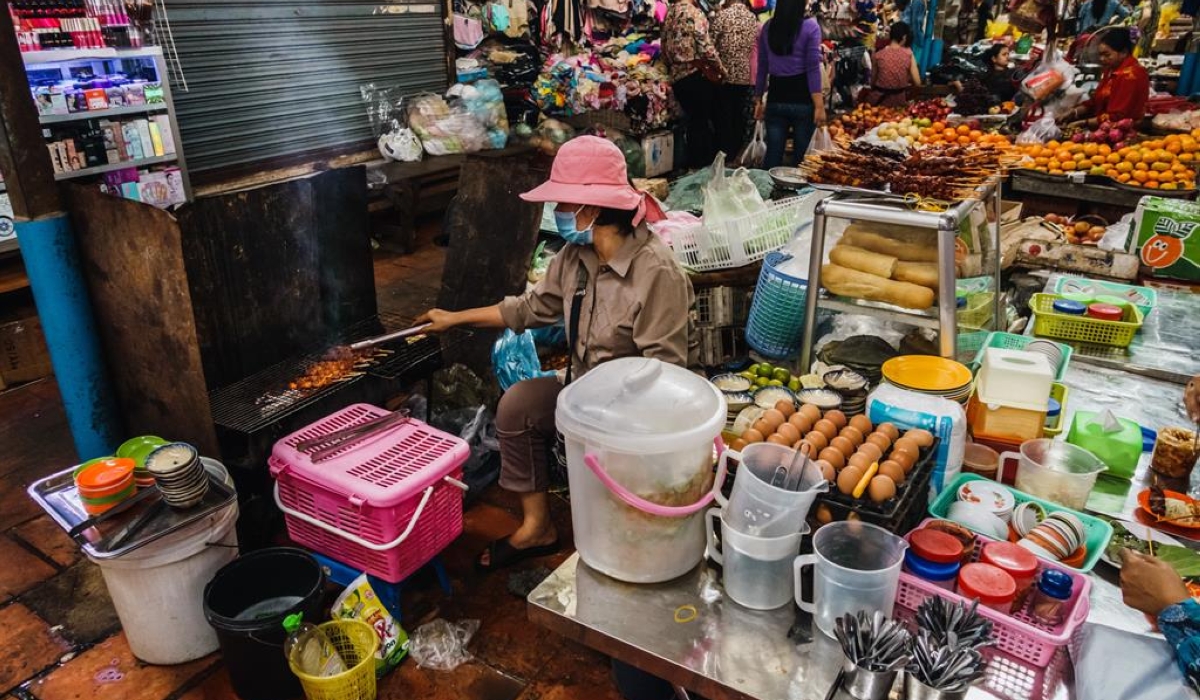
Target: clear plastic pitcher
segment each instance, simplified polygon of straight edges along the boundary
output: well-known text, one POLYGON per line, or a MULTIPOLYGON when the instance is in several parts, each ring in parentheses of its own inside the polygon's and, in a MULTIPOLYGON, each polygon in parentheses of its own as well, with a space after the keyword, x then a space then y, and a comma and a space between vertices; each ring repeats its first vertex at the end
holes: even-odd
POLYGON ((722 456, 722 460, 736 459, 739 463, 731 495, 728 501, 718 492, 717 499, 724 509, 726 522, 740 533, 765 538, 781 537, 798 533, 806 529, 807 514, 817 495, 828 490, 830 484, 823 477, 819 468, 810 460, 806 460, 794 491, 773 484, 780 484, 796 454, 794 449, 770 443, 756 443, 747 446, 741 453, 728 449, 722 456))
POLYGON ((793 573, 793 561, 799 551, 802 538, 808 531, 807 524, 801 532, 775 538, 760 538, 738 532, 725 521, 722 509, 714 508, 706 513, 706 525, 709 543, 708 554, 723 568, 722 581, 726 594, 735 602, 747 608, 758 610, 772 610, 790 603, 794 594, 793 573), (714 524, 718 518, 721 523, 721 540, 718 548, 714 524))
POLYGON ((817 627, 828 636, 833 637, 836 619, 847 613, 853 613, 863 610, 891 615, 898 586, 899 576, 907 544, 905 540, 880 527, 859 521, 844 521, 823 525, 813 536, 813 554, 801 555, 794 560, 795 600, 800 609, 813 614, 817 627), (801 570, 810 565, 814 567, 812 600, 805 600, 801 570))
POLYGON ((1046 438, 1023 442, 1018 453, 1006 452, 1001 455, 1001 463, 1011 457, 1019 457, 1015 485, 1019 491, 1077 510, 1083 510, 1094 487, 1099 474, 1107 469, 1106 465, 1091 452, 1079 446, 1046 438))

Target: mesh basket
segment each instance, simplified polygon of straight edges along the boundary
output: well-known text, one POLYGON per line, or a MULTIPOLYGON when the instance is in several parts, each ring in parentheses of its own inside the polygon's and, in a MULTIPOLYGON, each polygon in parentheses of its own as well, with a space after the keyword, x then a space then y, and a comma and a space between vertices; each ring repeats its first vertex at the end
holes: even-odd
POLYGON ((793 355, 799 350, 805 313, 807 282, 781 272, 776 268, 793 256, 778 252, 773 252, 767 255, 762 267, 752 301, 746 332, 746 341, 751 348, 766 357, 778 359, 793 355))
POLYGON ((300 670, 291 657, 288 661, 291 670, 298 678, 308 700, 373 700, 376 696, 376 665, 374 657, 379 645, 379 637, 371 626, 359 620, 338 620, 321 624, 317 627, 332 643, 349 670, 333 676, 321 677, 309 675, 300 670))
POLYGON ((712 328, 734 326, 744 326, 748 317, 752 289, 740 287, 722 286, 696 290, 696 325, 703 328, 712 328))
MULTIPOLYGON (((966 363, 973 366, 976 371, 982 364, 984 351, 988 348, 999 348, 1015 350, 1023 350, 1032 342, 1038 339, 1034 337, 998 331, 985 334, 987 338, 966 363)), ((1056 343, 1062 354, 1062 361, 1056 374, 1055 381, 1060 383, 1064 380, 1073 350, 1068 344, 1056 343)), ((962 336, 960 334, 960 350, 962 336)))
POLYGON ((965 307, 957 311, 957 322, 960 328, 975 330, 981 330, 991 322, 994 314, 993 301, 995 295, 991 292, 979 292, 967 295, 967 303, 965 307))
POLYGON ((801 196, 769 203, 763 211, 747 216, 710 226, 702 222, 682 230, 673 236, 673 248, 676 257, 683 266, 696 271, 703 271, 739 267, 764 259, 768 253, 775 251, 788 242, 797 228, 802 207, 808 198, 801 196))
POLYGON ((1128 347, 1143 324, 1143 316, 1136 306, 1126 306, 1122 321, 1107 321, 1085 316, 1077 316, 1055 312, 1053 308, 1054 301, 1063 298, 1059 295, 1040 293, 1035 293, 1029 305, 1034 313, 1034 335, 1039 336, 1121 347, 1128 347))

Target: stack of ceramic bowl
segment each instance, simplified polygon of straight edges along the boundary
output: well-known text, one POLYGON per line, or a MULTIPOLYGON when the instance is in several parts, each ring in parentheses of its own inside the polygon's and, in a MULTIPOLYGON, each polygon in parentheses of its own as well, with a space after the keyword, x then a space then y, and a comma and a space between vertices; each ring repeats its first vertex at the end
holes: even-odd
POLYGON ((157 448, 167 444, 167 441, 159 437, 147 435, 133 438, 123 443, 116 452, 116 457, 134 460, 135 467, 134 474, 135 482, 140 489, 155 485, 155 479, 144 466, 147 456, 157 448))
POLYGON ((209 486, 209 477, 195 448, 185 443, 171 443, 157 448, 146 457, 145 464, 148 471, 154 478, 157 486, 162 493, 164 499, 170 506, 181 509, 189 508, 199 503, 207 493, 209 486))
POLYGON ((971 395, 973 378, 970 369, 957 361, 941 357, 920 355, 906 355, 893 358, 882 365, 883 381, 900 388, 965 404, 971 395))
POLYGON ((836 391, 829 389, 823 389, 811 388, 809 389, 804 389, 797 393, 797 399, 801 405, 812 405, 821 411, 822 414, 832 410, 840 409, 842 405, 842 396, 836 391))
POLYGON ((997 540, 1007 540, 1009 525, 1016 504, 1012 493, 1005 487, 995 482, 987 480, 971 480, 961 485, 956 495, 957 499, 950 507, 947 514, 950 519, 997 540))
POLYGON ((94 516, 102 514, 134 495, 137 489, 134 478, 134 464, 132 460, 119 458, 101 458, 84 463, 75 471, 74 478, 80 501, 88 514, 94 516))
POLYGON ((1061 369, 1064 358, 1063 350, 1059 344, 1052 341, 1039 339, 1031 342, 1025 346, 1024 351, 1044 355, 1048 360, 1054 376, 1058 376, 1061 369))
POLYGON ((842 398, 840 410, 848 417, 862 414, 865 410, 865 406, 868 394, 868 380, 860 374, 850 369, 839 369, 824 373, 822 379, 828 388, 838 393, 842 398))

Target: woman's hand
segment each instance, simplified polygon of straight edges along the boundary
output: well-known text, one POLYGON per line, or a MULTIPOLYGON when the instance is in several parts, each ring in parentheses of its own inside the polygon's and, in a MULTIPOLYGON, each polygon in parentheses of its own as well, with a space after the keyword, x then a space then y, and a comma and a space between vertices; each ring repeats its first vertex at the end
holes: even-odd
POLYGON ((760 99, 756 101, 754 108, 754 117, 755 121, 762 121, 765 116, 765 105, 764 101, 760 99))
POLYGON ((439 309, 431 309, 418 317, 415 321, 413 325, 429 324, 422 332, 429 333, 443 333, 459 325, 456 313, 439 309))
POLYGON ((1191 595, 1180 576, 1169 564, 1158 558, 1138 553, 1129 549, 1121 549, 1122 567, 1120 575, 1120 584, 1125 604, 1144 613, 1157 617, 1165 608, 1189 599, 1191 595))
POLYGON ((828 122, 826 110, 823 106, 818 106, 814 108, 814 122, 817 128, 821 128, 826 126, 828 122))

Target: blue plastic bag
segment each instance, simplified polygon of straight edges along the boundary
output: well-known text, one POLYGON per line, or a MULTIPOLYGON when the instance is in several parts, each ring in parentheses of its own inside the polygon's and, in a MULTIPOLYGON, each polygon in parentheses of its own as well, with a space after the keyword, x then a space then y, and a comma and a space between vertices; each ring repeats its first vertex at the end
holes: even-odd
POLYGON ((506 330, 493 346, 492 357, 494 372, 503 391, 522 380, 554 375, 555 373, 542 370, 540 360, 537 354, 533 333, 528 330, 518 335, 511 330, 506 330))

